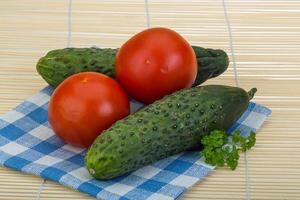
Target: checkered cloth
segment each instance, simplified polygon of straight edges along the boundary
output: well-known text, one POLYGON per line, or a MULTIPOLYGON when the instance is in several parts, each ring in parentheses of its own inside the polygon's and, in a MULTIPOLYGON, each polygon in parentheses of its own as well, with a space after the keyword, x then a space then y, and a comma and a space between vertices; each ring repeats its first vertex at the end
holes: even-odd
MULTIPOLYGON (((47 117, 47 110, 49 97, 52 92, 49 86, 19 105, 11 111, 0 117, 0 164, 4 166, 52 180, 86 193, 100 199, 124 199, 141 200, 145 199, 166 200, 177 199, 191 186, 209 174, 215 168, 204 163, 203 158, 199 156, 199 152, 186 152, 159 161, 151 165, 142 168, 128 175, 119 177, 108 181, 100 181, 93 179, 84 167, 84 156, 87 150, 80 148, 76 148, 65 143, 54 135, 49 125, 47 117)), ((240 129, 243 134, 247 134, 252 130, 257 130, 262 124, 271 112, 269 109, 251 102, 248 108, 240 119, 230 128, 229 133, 235 129, 240 129)), ((134 102, 132 108, 132 112, 142 106, 134 102)))

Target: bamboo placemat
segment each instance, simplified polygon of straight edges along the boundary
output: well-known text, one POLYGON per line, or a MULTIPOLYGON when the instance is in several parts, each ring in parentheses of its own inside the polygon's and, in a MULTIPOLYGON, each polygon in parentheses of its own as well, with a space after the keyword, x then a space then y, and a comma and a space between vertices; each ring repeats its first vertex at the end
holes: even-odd
MULTIPOLYGON (((228 21, 225 20, 223 0, 192 0, 188 1, 172 0, 148 0, 150 26, 164 26, 172 28, 184 35, 192 44, 212 48, 221 48, 227 51, 233 61, 232 48, 234 52, 240 86, 246 89, 255 86, 259 89, 254 101, 270 107, 273 111, 267 122, 259 132, 255 149, 249 152, 248 157, 249 181, 247 197, 246 193, 245 164, 243 154, 237 170, 233 172, 227 169, 219 168, 207 178, 192 188, 184 195, 183 199, 247 199, 300 199, 300 84, 300 1, 294 0, 281 1, 275 0, 225 0, 228 21), (228 31, 228 22, 231 28, 232 40, 228 31)), ((46 85, 35 71, 35 64, 38 58, 45 54, 48 50, 66 47, 68 42, 68 30, 72 29, 71 46, 82 47, 97 45, 101 47, 118 47, 132 35, 146 27, 145 1, 141 0, 120 0, 116 1, 102 0, 72 0, 72 26, 68 27, 68 11, 70 0, 0 0, 0 114, 5 113, 22 101, 42 88, 46 85)), ((0 199, 44 199, 92 199, 85 195, 49 181, 44 182, 40 178, 23 174, 4 168, 0 168, 0 199)), ((207 83, 214 83, 235 85, 232 62, 228 71, 222 76, 207 83)))

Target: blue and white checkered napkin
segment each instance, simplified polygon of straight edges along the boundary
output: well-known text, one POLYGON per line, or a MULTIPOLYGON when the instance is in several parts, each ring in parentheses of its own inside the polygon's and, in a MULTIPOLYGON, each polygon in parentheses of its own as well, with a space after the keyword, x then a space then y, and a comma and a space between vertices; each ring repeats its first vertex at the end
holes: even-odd
MULTIPOLYGON (((47 87, 19 105, 11 111, 0 117, 0 164, 4 166, 52 180, 86 193, 92 196, 102 199, 124 199, 141 200, 146 199, 165 200, 176 199, 191 186, 206 176, 212 171, 214 167, 205 164, 198 152, 187 152, 161 160, 153 164, 140 169, 128 175, 111 180, 105 181, 99 181, 92 178, 84 167, 84 161, 85 149, 77 148, 66 144, 53 133, 49 125, 47 117, 47 110, 49 97, 52 92, 51 87, 47 87)), ((251 102, 248 108, 240 119, 230 128, 229 132, 239 128, 243 134, 247 134, 252 130, 257 130, 262 124, 271 111, 267 108, 251 102)))

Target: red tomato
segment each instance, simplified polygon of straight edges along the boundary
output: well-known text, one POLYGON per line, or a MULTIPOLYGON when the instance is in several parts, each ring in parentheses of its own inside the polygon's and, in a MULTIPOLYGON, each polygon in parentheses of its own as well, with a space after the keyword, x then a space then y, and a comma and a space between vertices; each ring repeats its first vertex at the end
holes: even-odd
POLYGON ((191 87, 197 75, 197 63, 196 56, 192 48, 184 38, 174 31, 166 28, 152 28, 143 31, 137 34, 127 41, 120 49, 117 55, 116 62, 116 74, 118 80, 130 96, 141 102, 148 104, 163 97, 164 96, 180 89, 191 87))
POLYGON ((48 113, 49 121, 55 133, 66 142, 76 146, 86 147, 90 146, 97 136, 101 134, 102 131, 110 127, 116 121, 123 118, 129 114, 129 101, 127 96, 119 84, 114 80, 105 75, 93 72, 82 72, 74 75, 68 78, 58 86, 52 95, 50 100, 48 113))

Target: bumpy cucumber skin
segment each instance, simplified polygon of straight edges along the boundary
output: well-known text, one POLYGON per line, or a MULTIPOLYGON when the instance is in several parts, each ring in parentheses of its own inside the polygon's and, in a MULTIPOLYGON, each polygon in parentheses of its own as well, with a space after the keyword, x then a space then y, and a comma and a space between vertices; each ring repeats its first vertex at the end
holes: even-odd
POLYGON ((115 69, 115 60, 117 49, 113 49, 107 48, 108 49, 92 48, 67 48, 61 49, 53 50, 49 52, 43 57, 39 60, 36 67, 38 72, 43 78, 47 83, 56 88, 63 80, 72 75, 76 73, 88 71, 99 72, 107 75, 114 78, 115 74, 114 67, 115 69))
POLYGON ((251 97, 247 92, 240 88, 227 86, 215 85, 207 85, 179 91, 163 98, 116 123, 98 137, 90 148, 85 158, 86 167, 93 176, 98 179, 110 179, 127 173, 146 165, 175 154, 188 150, 199 149, 201 138, 214 129, 227 130, 241 115, 246 109, 251 97))
POLYGON ((196 46, 192 46, 195 52, 197 60, 198 66, 198 71, 196 79, 193 85, 194 86, 200 85, 201 84, 207 80, 218 76, 225 72, 228 67, 229 63, 229 59, 228 56, 225 51, 224 51, 220 49, 216 49, 204 48, 196 46))
MULTIPOLYGON (((56 87, 66 78, 76 73, 88 71, 92 71, 102 73, 114 78, 115 78, 115 59, 118 49, 114 49, 106 48, 108 49, 94 48, 67 48, 63 49, 52 50, 39 60, 36 67, 38 72, 49 85, 56 87)), ((198 66, 198 71, 196 79, 193 86, 199 85, 208 79, 221 75, 227 68, 229 63, 227 54, 222 50, 206 49, 201 47, 193 46, 196 55, 198 66)))

